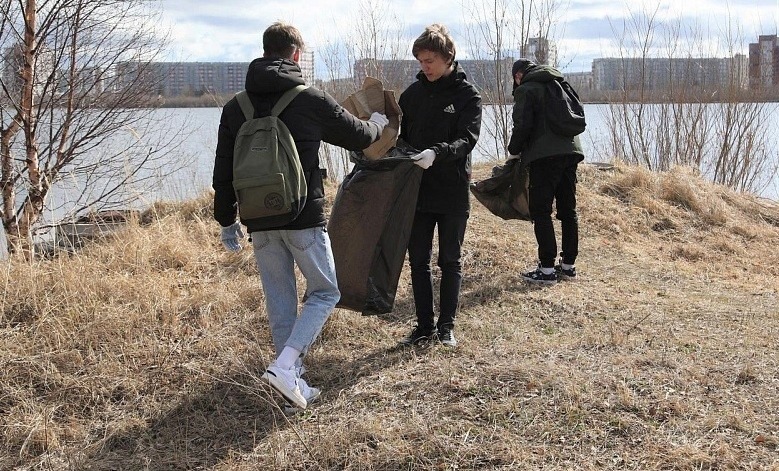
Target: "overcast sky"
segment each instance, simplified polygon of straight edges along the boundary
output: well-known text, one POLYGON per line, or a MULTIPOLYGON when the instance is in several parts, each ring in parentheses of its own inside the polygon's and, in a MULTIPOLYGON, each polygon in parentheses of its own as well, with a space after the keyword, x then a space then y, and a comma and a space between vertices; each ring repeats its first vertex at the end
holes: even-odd
MULTIPOLYGON (((473 18, 458 0, 282 0, 233 0, 224 3, 211 0, 163 0, 163 27, 170 30, 172 41, 168 60, 197 61, 248 61, 261 55, 261 33, 272 22, 280 20, 292 23, 300 29, 309 48, 322 50, 329 43, 337 43, 352 34, 361 12, 359 5, 374 5, 389 18, 398 34, 408 38, 408 58, 412 60, 410 44, 426 25, 437 22, 447 25, 451 30, 458 48, 458 58, 468 58, 466 28, 473 18)), ((618 56, 618 31, 639 17, 641 12, 656 11, 655 20, 659 26, 669 19, 689 32, 694 24, 709 39, 704 43, 714 51, 710 55, 721 57, 729 55, 724 45, 714 46, 714 37, 723 38, 727 29, 725 20, 729 18, 742 48, 738 52, 747 53, 747 43, 756 42, 758 34, 776 34, 779 20, 779 0, 657 0, 651 1, 631 0, 627 2, 616 0, 562 0, 553 36, 558 42, 561 68, 568 72, 589 70, 593 58, 618 56)), ((493 4, 490 0, 465 0, 467 4, 493 4)), ((318 55, 316 61, 322 66, 318 55)))

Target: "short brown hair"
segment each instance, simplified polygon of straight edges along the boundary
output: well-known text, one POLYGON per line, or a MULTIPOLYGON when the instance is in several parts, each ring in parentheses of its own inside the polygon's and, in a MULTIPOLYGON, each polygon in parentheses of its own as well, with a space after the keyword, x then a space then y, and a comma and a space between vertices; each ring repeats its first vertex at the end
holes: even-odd
POLYGON ((263 34, 263 48, 265 56, 272 57, 290 58, 294 54, 295 50, 304 48, 304 43, 300 31, 292 25, 280 22, 275 22, 266 29, 263 34))
POLYGON ((454 42, 446 27, 440 24, 433 24, 425 28, 425 30, 414 42, 412 48, 412 53, 416 59, 419 52, 423 50, 431 51, 439 54, 449 63, 454 61, 456 50, 454 42))

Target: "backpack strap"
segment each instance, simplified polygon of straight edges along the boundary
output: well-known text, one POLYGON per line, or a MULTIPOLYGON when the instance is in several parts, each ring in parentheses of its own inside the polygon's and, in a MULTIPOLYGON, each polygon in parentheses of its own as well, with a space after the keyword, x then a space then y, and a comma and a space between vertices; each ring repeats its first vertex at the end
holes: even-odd
MULTIPOLYGON (((271 112, 271 116, 278 116, 286 107, 299 93, 308 88, 308 86, 301 84, 285 92, 274 106, 271 112)), ((254 107, 245 89, 235 94, 235 96, 246 120, 254 119, 254 107)))
POLYGON ((243 90, 235 94, 235 96, 247 121, 254 118, 254 108, 250 100, 246 91, 243 90))
POLYGON ((273 116, 278 116, 286 107, 299 93, 308 88, 308 86, 302 84, 286 91, 277 102, 272 109, 271 114, 273 116))

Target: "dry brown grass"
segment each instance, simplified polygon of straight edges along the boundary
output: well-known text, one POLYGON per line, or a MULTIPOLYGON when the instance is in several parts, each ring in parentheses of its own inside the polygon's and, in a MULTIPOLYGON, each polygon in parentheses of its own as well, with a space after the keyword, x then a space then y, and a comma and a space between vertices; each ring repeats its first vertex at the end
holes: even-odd
MULTIPOLYGON (((414 322, 407 271, 403 273, 394 314, 376 318, 337 309, 310 354, 310 383, 324 388, 321 400, 299 415, 287 417, 258 375, 273 353, 251 250, 232 256, 221 249, 207 196, 182 206, 161 205, 114 240, 91 245, 74 255, 30 263, 17 260, 1 265, 4 294, 0 302, 0 469, 137 470, 211 469, 220 470, 293 469, 373 470, 528 469, 571 470, 630 469, 779 469, 779 359, 775 345, 779 336, 779 207, 711 185, 682 169, 659 175, 629 166, 606 172, 583 166, 579 188, 581 228, 580 280, 540 290, 525 285, 518 274, 534 263, 535 245, 530 223, 498 220, 475 202, 466 239, 458 349, 451 351, 441 347, 397 349, 396 342, 414 322)), ((477 177, 485 177, 489 168, 478 168, 477 177)))

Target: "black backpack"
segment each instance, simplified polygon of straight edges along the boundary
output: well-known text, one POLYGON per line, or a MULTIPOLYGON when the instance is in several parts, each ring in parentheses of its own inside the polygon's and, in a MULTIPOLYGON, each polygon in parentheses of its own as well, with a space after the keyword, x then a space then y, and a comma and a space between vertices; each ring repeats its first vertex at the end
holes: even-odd
POLYGON ((563 79, 555 79, 546 83, 546 102, 547 106, 546 110, 547 124, 551 132, 562 136, 573 137, 585 132, 586 123, 583 106, 576 91, 572 88, 568 82, 563 79))

